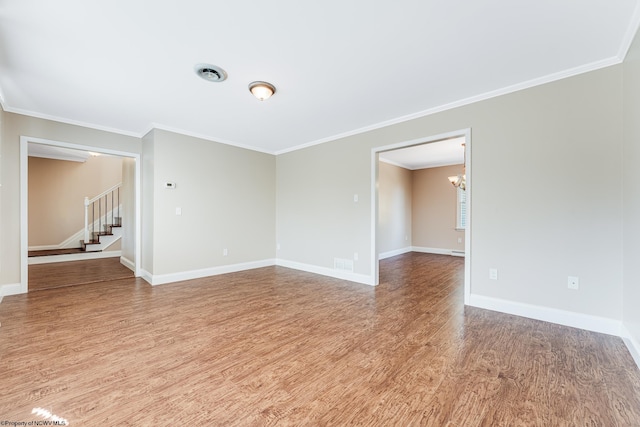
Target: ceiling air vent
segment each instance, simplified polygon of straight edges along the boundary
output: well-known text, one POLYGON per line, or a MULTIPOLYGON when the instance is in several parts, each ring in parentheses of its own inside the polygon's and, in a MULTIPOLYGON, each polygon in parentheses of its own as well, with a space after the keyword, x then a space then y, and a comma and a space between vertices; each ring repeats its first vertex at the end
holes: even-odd
POLYGON ((194 67, 196 73, 203 79, 212 82, 220 82, 224 81, 227 77, 226 72, 221 68, 214 65, 206 64, 199 64, 194 67))

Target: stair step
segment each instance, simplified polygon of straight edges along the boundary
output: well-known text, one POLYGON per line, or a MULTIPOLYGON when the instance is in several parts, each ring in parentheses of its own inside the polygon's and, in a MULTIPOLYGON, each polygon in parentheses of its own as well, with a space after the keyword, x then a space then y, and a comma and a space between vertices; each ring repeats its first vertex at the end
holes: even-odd
POLYGON ((87 248, 90 247, 92 245, 98 245, 101 243, 98 241, 93 241, 85 242, 84 240, 80 240, 81 248, 82 251, 87 252, 101 252, 101 250, 93 251, 87 248))

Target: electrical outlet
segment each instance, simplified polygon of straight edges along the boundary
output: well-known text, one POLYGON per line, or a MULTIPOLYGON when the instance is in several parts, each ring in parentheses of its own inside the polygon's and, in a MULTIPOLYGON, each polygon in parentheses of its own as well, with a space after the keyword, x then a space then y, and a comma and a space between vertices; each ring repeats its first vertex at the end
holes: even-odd
POLYGON ((568 279, 568 288, 572 290, 579 290, 579 278, 575 276, 569 276, 568 279))
POLYGON ((223 256, 227 256, 228 254, 228 250, 229 249, 225 248, 223 250, 223 256))
POLYGON ((489 276, 490 280, 498 280, 498 270, 495 268, 490 268, 489 271, 489 276))
POLYGON ((353 258, 356 262, 359 258, 359 256, 358 252, 354 252, 354 256, 353 258))

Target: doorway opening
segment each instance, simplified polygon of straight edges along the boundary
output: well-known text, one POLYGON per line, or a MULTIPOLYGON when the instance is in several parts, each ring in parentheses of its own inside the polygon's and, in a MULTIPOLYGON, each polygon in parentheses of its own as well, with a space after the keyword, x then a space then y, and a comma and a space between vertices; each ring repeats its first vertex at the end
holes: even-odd
MULTIPOLYGON (((20 293, 26 293, 29 289, 29 151, 38 150, 50 153, 66 153, 70 155, 82 155, 101 156, 122 159, 122 184, 125 188, 123 194, 122 212, 115 213, 114 202, 111 203, 111 220, 121 221, 123 216, 127 217, 126 227, 122 225, 122 230, 118 230, 122 235, 118 244, 122 244, 122 248, 119 263, 132 271, 134 276, 139 277, 141 261, 140 190, 140 155, 136 153, 125 152, 92 146, 75 144, 32 137, 22 136, 20 140, 20 179, 21 251, 21 274, 20 293)), ((62 255, 60 261, 74 261, 74 255, 62 255)), ((92 258, 103 258, 99 255, 92 258)), ((118 208, 122 205, 117 204, 118 208)))
MULTIPOLYGON (((457 208, 455 230, 449 233, 449 237, 454 236, 460 244, 446 249, 438 248, 415 248, 416 251, 447 254, 464 257, 465 264, 464 271, 464 303, 468 304, 471 286, 470 279, 471 255, 471 211, 471 129, 462 130, 375 148, 372 151, 372 216, 373 220, 371 225, 372 247, 372 268, 374 285, 379 284, 379 262, 381 258, 415 250, 413 240, 409 233, 397 235, 399 230, 381 230, 380 225, 381 219, 388 220, 387 204, 381 208, 380 200, 391 197, 386 194, 380 194, 380 163, 381 158, 388 163, 394 164, 394 156, 405 152, 409 155, 411 166, 403 166, 408 169, 421 169, 428 166, 420 166, 431 163, 426 158, 420 158, 422 151, 427 150, 431 151, 436 148, 457 147, 457 155, 449 154, 449 159, 440 160, 449 165, 458 164, 457 168, 449 169, 449 172, 465 176, 465 188, 463 192, 464 211, 462 219, 467 221, 460 222, 460 206, 452 205, 457 208), (395 244, 389 244, 387 235, 395 235, 395 244), (403 248, 400 240, 404 240, 406 243, 403 248), (398 248, 395 253, 388 248, 398 248)), ((442 178, 451 191, 451 196, 456 195, 456 204, 460 205, 460 189, 452 187, 446 176, 442 178)), ((392 224, 386 228, 403 228, 396 224, 392 224)), ((397 166, 403 167, 402 162, 397 162, 397 166)), ((432 167, 437 166, 431 161, 432 167)))

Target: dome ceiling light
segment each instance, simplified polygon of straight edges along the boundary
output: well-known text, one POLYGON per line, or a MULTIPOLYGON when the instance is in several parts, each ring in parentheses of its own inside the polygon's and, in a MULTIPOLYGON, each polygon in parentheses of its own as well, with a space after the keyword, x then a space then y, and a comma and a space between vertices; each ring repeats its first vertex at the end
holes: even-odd
POLYGON ((261 81, 255 81, 249 84, 249 90, 258 100, 262 101, 266 100, 272 96, 276 92, 276 88, 271 84, 267 82, 261 81))

